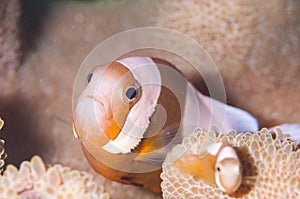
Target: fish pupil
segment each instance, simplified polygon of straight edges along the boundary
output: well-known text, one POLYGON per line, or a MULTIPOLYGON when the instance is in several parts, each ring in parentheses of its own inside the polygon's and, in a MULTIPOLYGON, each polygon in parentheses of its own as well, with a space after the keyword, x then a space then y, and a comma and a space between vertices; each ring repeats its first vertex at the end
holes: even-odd
POLYGON ((221 171, 220 167, 218 167, 216 168, 219 173, 221 171))
POLYGON ((91 73, 89 73, 87 78, 87 82, 90 83, 91 80, 93 76, 93 75, 92 71, 91 73))
POLYGON ((137 90, 135 88, 131 87, 127 89, 126 93, 126 97, 131 100, 135 98, 137 94, 137 90))

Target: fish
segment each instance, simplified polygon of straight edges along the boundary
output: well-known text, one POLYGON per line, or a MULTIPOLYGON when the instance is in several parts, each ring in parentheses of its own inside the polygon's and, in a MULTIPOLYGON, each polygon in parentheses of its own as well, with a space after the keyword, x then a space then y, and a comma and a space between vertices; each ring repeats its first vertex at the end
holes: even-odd
POLYGON ((224 142, 220 142, 216 143, 212 143, 205 147, 205 151, 199 155, 195 155, 191 153, 188 155, 184 155, 178 159, 174 162, 175 166, 181 170, 182 172, 191 176, 197 180, 202 180, 211 185, 214 185, 220 188, 224 193, 231 194, 235 192, 240 186, 243 178, 242 173, 242 166, 238 156, 234 148, 224 142))
MULTIPOLYGON (((251 114, 243 110, 226 104, 203 94, 199 91, 178 71, 174 65, 165 60, 148 57, 136 57, 132 56, 112 61, 103 66, 97 66, 88 74, 85 88, 81 93, 73 110, 73 128, 74 134, 79 140, 85 156, 95 171, 109 179, 115 181, 144 187, 154 192, 161 193, 160 185, 161 181, 160 176, 162 164, 166 158, 166 154, 185 137, 189 136, 194 129, 199 127, 206 131, 214 124, 222 133, 234 129, 238 132, 253 132, 258 130, 258 122, 251 114)), ((215 167, 210 167, 211 178, 219 179, 218 184, 229 178, 226 173, 215 176, 215 167)), ((222 163, 221 158, 218 164, 226 169, 228 164, 222 163)), ((227 146, 221 146, 222 150, 229 151, 227 146)), ((227 191, 230 189, 222 188, 227 191)))

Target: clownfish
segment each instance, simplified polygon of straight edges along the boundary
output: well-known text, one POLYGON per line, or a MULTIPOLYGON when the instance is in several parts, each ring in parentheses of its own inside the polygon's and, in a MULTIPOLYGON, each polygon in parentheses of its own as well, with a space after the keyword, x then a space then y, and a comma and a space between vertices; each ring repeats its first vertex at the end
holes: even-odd
MULTIPOLYGON (((86 86, 80 95, 73 111, 73 127, 75 136, 79 138, 84 153, 88 161, 95 171, 109 179, 123 183, 143 186, 155 192, 161 192, 160 183, 161 166, 168 152, 177 144, 181 143, 182 139, 199 127, 208 132, 211 125, 216 125, 223 133, 235 128, 236 132, 258 131, 258 124, 256 119, 246 111, 230 106, 202 94, 188 81, 176 69, 172 64, 163 60, 147 57, 128 57, 119 60, 113 61, 103 66, 96 66, 88 76, 86 86), (220 116, 223 109, 226 113, 225 117, 220 116)), ((236 189, 240 176, 238 176, 240 165, 232 150, 227 146, 221 145, 213 157, 214 166, 205 167, 208 181, 213 181, 226 192, 236 189), (238 179, 234 186, 228 181, 230 172, 222 173, 229 170, 233 170, 238 179), (216 168, 221 168, 222 172, 216 172, 216 168), (223 157, 231 156, 229 160, 223 157)))
POLYGON ((180 158, 176 160, 174 164, 182 171, 196 179, 200 179, 212 185, 215 185, 219 188, 225 193, 230 194, 234 193, 240 186, 242 182, 242 168, 241 163, 238 157, 236 151, 232 147, 227 144, 223 142, 219 142, 207 146, 203 154, 199 155, 190 154, 188 155, 184 155, 180 158))

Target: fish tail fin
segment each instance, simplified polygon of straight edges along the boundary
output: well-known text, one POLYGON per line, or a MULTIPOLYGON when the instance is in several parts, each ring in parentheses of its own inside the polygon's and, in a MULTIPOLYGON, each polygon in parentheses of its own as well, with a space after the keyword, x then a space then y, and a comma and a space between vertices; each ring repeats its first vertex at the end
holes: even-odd
POLYGON ((254 132, 259 130, 259 127, 258 122, 256 118, 246 111, 232 106, 226 105, 226 108, 225 125, 224 125, 227 129, 226 133, 227 132, 230 130, 234 129, 235 130, 239 133, 240 132, 254 132))

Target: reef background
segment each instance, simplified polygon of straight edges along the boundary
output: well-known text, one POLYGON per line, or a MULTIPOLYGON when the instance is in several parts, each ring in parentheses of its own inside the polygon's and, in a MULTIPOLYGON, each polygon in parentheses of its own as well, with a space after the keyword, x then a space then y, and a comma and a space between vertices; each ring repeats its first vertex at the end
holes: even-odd
MULTIPOLYGON (((228 103, 243 108, 258 118, 261 127, 269 127, 280 123, 293 122, 300 123, 300 21, 300 2, 291 0, 263 1, 242 1, 233 0, 226 3, 222 1, 149 1, 145 0, 87 1, 44 1, 34 0, 22 1, 19 8, 17 0, 11 1, 5 0, 0 3, 0 16, 6 16, 0 19, 0 40, 1 44, 0 71, 0 115, 6 122, 0 137, 6 140, 7 163, 18 165, 24 160, 28 160, 34 155, 39 155, 49 164, 61 163, 72 168, 93 172, 84 158, 80 148, 79 141, 74 138, 71 126, 71 99, 73 82, 78 68, 85 57, 98 43, 112 35, 127 29, 146 26, 161 26, 175 29, 196 39, 209 53, 220 69, 226 88, 228 103)), ((111 182, 96 174, 94 175, 110 194, 112 198, 146 198, 157 198, 161 197, 140 188, 111 182)))

